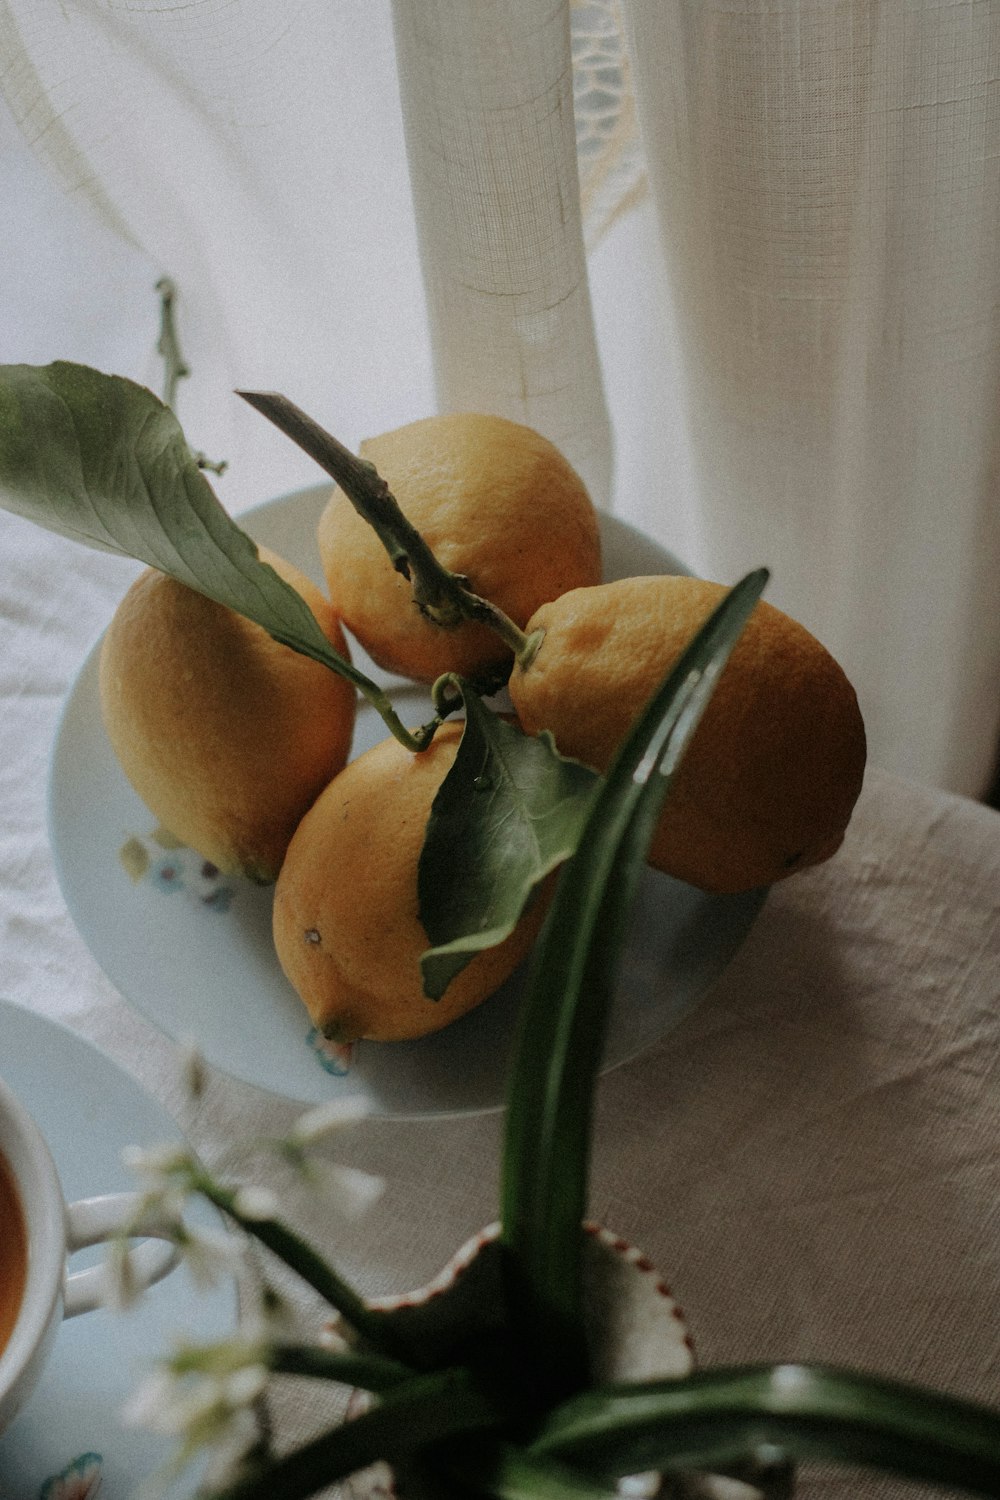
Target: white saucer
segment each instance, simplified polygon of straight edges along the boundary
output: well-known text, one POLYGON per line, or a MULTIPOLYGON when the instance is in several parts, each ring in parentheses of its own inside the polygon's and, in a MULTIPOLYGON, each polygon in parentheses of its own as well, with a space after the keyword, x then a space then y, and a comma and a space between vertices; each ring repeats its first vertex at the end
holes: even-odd
MULTIPOLYGON (((224 1336, 235 1328, 237 1308, 233 1282, 208 1291, 196 1288, 183 1264, 150 1290, 137 1307, 122 1315, 99 1309, 63 1323, 37 1389, 0 1442, 0 1495, 5 1500, 90 1500, 127 1500, 143 1480, 173 1455, 174 1442, 121 1424, 120 1410, 157 1357, 168 1353, 177 1334, 198 1340, 224 1336)), ((153 1099, 104 1055, 64 1026, 0 1000, 0 1075, 28 1106, 49 1143, 68 1200, 137 1186, 121 1162, 121 1151, 131 1144, 147 1147, 179 1139, 178 1129, 153 1099)), ((194 1205, 190 1221, 219 1225, 213 1210, 194 1205)), ((194 1469, 168 1496, 190 1495, 194 1469)), ((97 1248, 72 1259, 74 1268, 103 1254, 97 1248)))
MULTIPOLYGON (((156 821, 129 787, 108 743, 99 714, 96 645, 68 697, 54 747, 49 786, 49 830, 57 873, 70 913, 96 960, 125 997, 172 1038, 195 1038, 210 1063, 233 1076, 306 1104, 338 1094, 362 1094, 372 1113, 406 1116, 482 1111, 502 1106, 515 1011, 524 976, 516 976, 484 1005, 442 1031, 416 1042, 332 1047, 313 1032, 301 1003, 280 970, 271 940, 271 893, 240 880, 221 878, 192 851, 160 848, 152 838, 156 821), (125 871, 121 854, 127 845, 133 878, 125 871)), ((610 1029, 605 1066, 620 1065, 661 1038, 696 1002, 727 965, 763 904, 763 892, 718 898, 649 871, 639 900, 610 1029)), ((267 503, 239 519, 248 532, 322 583, 314 527, 331 488, 326 483, 267 503)), ((630 527, 605 514, 602 523, 606 578, 686 571, 677 559, 630 527)), ((432 716, 424 690, 385 675, 355 648, 355 663, 389 688, 406 721, 416 724, 432 716)), ((355 756, 388 732, 375 712, 362 704, 353 750, 355 756)))

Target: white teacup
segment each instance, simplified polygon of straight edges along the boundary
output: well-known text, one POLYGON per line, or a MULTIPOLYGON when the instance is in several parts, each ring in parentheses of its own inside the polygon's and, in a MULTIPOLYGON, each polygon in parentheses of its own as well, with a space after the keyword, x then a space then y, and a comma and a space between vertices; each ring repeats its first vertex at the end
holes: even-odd
MULTIPOLYGON (((11 1170, 26 1228, 27 1262, 23 1291, 13 1327, 0 1356, 0 1434, 7 1428, 33 1389, 41 1373, 62 1319, 93 1310, 104 1302, 107 1285, 104 1265, 97 1265, 69 1274, 67 1260, 72 1251, 112 1239, 135 1215, 140 1200, 137 1193, 117 1193, 66 1203, 52 1156, 38 1126, 11 1090, 0 1080, 0 1153, 11 1170)), ((143 1289, 166 1275, 177 1261, 177 1248, 164 1237, 144 1240, 128 1252, 135 1286, 143 1289)), ((143 1225, 143 1232, 157 1237, 157 1228, 143 1225)))

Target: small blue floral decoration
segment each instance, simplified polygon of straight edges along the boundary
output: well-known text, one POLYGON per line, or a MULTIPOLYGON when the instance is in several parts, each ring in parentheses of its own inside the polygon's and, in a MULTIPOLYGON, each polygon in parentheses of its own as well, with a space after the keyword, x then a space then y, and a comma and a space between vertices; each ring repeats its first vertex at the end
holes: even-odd
POLYGON ((39 1493, 39 1500, 94 1500, 101 1488, 103 1471, 103 1457, 95 1452, 88 1452, 77 1457, 58 1474, 46 1480, 39 1493))
POLYGON ((334 1076, 345 1076, 351 1071, 355 1044, 350 1043, 342 1044, 333 1042, 324 1037, 321 1031, 314 1027, 309 1030, 306 1039, 309 1046, 326 1072, 334 1076))
POLYGON ((227 913, 236 894, 236 888, 223 877, 216 866, 179 842, 162 828, 147 836, 130 835, 119 851, 119 860, 134 884, 147 881, 158 890, 171 895, 183 891, 189 899, 199 906, 217 913, 227 913))
POLYGON ((160 858, 151 865, 148 878, 160 889, 172 893, 185 889, 185 884, 182 863, 173 855, 167 855, 160 858))

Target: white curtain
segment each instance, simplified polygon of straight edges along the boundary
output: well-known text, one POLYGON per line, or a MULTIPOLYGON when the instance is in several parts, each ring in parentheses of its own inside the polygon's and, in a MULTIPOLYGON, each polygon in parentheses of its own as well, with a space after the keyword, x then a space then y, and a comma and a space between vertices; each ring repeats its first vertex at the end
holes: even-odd
POLYGON ((887 766, 975 794, 989 778, 1000 709, 1000 9, 993 0, 943 5, 934 0, 767 0, 632 0, 628 7, 639 111, 678 321, 706 562, 727 577, 755 555, 775 568, 774 595, 841 655, 860 687, 874 752, 887 766))
POLYGON ((77 358, 157 384, 155 279, 172 276, 190 374, 177 409, 194 445, 231 462, 218 490, 231 511, 316 478, 312 466, 230 393, 240 383, 283 390, 349 443, 437 408, 490 408, 540 427, 567 451, 598 499, 675 549, 698 571, 727 581, 762 561, 774 570, 770 597, 813 629, 843 661, 861 695, 875 760, 890 769, 976 796, 989 780, 1000 723, 1000 516, 997 442, 1000 384, 1000 13, 993 0, 570 0, 194 0, 0 0, 0 171, 4 190, 2 359, 77 358))

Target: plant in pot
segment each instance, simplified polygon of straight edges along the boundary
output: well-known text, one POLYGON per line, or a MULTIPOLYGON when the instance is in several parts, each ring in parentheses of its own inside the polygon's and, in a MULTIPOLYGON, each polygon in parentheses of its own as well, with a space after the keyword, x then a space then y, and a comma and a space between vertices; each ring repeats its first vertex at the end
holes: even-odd
MULTIPOLYGON (((508 1089, 497 1227, 466 1247, 426 1293, 370 1305, 287 1224, 267 1195, 222 1183, 186 1151, 144 1163, 151 1183, 144 1210, 170 1218, 182 1247, 205 1253, 180 1213, 187 1195, 198 1192, 280 1259, 329 1305, 342 1338, 303 1343, 284 1336, 267 1293, 257 1325, 218 1345, 184 1348, 170 1358, 145 1405, 181 1436, 180 1461, 216 1436, 232 1439, 272 1372, 366 1393, 346 1422, 332 1397, 330 1430, 288 1454, 252 1439, 200 1493, 216 1500, 299 1500, 384 1461, 401 1496, 558 1500, 661 1491, 678 1496, 777 1497, 792 1493, 796 1463, 816 1458, 870 1466, 973 1493, 1000 1496, 1000 1414, 941 1394, 841 1369, 793 1363, 691 1371, 680 1326, 663 1298, 657 1315, 635 1301, 650 1274, 640 1258, 586 1223, 593 1101, 618 958, 649 843, 682 756, 767 579, 759 570, 729 592, 678 660, 633 726, 607 774, 574 787, 568 844, 524 995, 508 1089), (666 1331, 640 1353, 621 1337, 630 1321, 666 1331)), ((169 410, 139 386, 61 363, 43 370, 0 368, 0 493, 10 508, 77 539, 140 558, 264 627, 269 634, 349 678, 417 754, 461 700, 484 755, 495 752, 491 714, 464 680, 448 676, 435 685, 435 720, 414 735, 403 729, 384 694, 332 648, 301 599, 259 560, 255 546, 219 507, 169 410)), ((336 473, 345 455, 285 404, 282 425, 336 473)), ((455 577, 444 579, 447 607, 479 609, 455 577)), ((303 1159, 322 1109, 284 1147, 303 1159)), ((395 516, 389 528, 409 564, 412 538, 397 535, 395 516)), ((520 885, 531 888, 546 872, 534 868, 520 885)), ((283 403, 256 401, 273 419, 283 403)))
POLYGON ((367 1304, 305 1243, 243 1191, 226 1188, 189 1158, 171 1164, 172 1181, 204 1195, 283 1260, 329 1303, 345 1341, 335 1348, 274 1340, 185 1351, 173 1362, 173 1375, 259 1372, 245 1392, 252 1395, 266 1371, 330 1381, 368 1393, 357 1415, 287 1455, 252 1446, 216 1487, 200 1492, 217 1500, 297 1500, 354 1475, 353 1493, 392 1488, 401 1495, 551 1500, 630 1494, 743 1500, 792 1494, 797 1461, 818 1459, 873 1467, 976 1494, 1000 1495, 1000 1414, 941 1394, 847 1370, 794 1363, 687 1371, 676 1328, 633 1364, 617 1342, 646 1265, 585 1227, 592 1104, 617 960, 647 845, 678 762, 767 577, 758 571, 733 588, 668 676, 594 794, 577 851, 563 869, 532 965, 510 1077, 502 1158, 499 1225, 462 1251, 430 1289, 380 1304, 367 1304))

